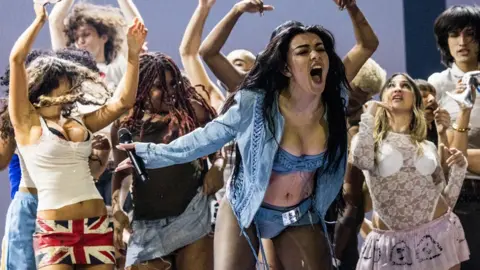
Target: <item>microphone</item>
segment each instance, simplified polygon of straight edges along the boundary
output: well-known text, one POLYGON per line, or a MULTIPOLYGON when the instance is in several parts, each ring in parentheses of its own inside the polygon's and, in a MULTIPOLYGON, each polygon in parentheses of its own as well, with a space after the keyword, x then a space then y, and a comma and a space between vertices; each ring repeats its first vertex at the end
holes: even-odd
MULTIPOLYGON (((130 150, 126 150, 126 152, 132 163, 134 170, 136 173, 138 177, 140 177, 142 181, 144 181, 148 180, 148 176, 145 168, 143 160, 135 154, 135 150, 133 149, 128 149, 130 150)), ((132 135, 129 130, 125 128, 121 128, 118 132, 119 142, 120 144, 124 144, 133 143, 132 135)))

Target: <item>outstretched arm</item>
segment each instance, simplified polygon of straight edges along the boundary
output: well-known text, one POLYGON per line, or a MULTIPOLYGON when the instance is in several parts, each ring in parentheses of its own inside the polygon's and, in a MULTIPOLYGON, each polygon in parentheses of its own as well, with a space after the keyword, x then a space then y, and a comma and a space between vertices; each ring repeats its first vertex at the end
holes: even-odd
POLYGON ((352 22, 354 30, 356 42, 355 46, 348 52, 343 61, 345 68, 347 80, 351 82, 365 63, 373 54, 376 50, 379 44, 378 39, 373 30, 361 11, 355 3, 354 3, 346 7, 352 22))
POLYGON ((10 68, 10 87, 8 103, 8 108, 11 121, 15 131, 17 141, 23 144, 28 144, 28 135, 32 126, 32 115, 36 114, 35 110, 28 97, 28 84, 25 63, 28 54, 38 34, 47 20, 47 13, 43 5, 35 4, 34 5, 36 16, 35 20, 33 22, 17 40, 12 49, 9 60, 10 68))
POLYGON ((57 50, 65 48, 67 45, 67 38, 65 34, 64 35, 64 30, 65 26, 64 21, 68 14, 68 13, 74 2, 74 0, 62 0, 56 4, 53 8, 49 17, 49 27, 51 39, 52 47, 53 50, 57 50))
POLYGON ((193 86, 203 86, 205 90, 195 87, 199 93, 218 113, 225 99, 222 93, 209 78, 208 75, 200 58, 199 51, 201 40, 201 38, 205 22, 211 8, 215 2, 215 0, 200 0, 198 5, 189 23, 185 32, 179 49, 181 57, 182 63, 193 86))
POLYGON ((127 36, 128 42, 128 56, 127 71, 125 77, 123 88, 119 93, 118 98, 114 98, 108 103, 99 109, 85 115, 84 118, 84 122, 88 129, 93 133, 104 128, 117 119, 134 105, 139 79, 139 55, 147 34, 147 30, 143 24, 137 19, 135 19, 133 25, 129 27, 127 36))
POLYGON ((231 92, 235 91, 238 86, 246 75, 235 68, 220 51, 224 45, 235 25, 242 14, 246 12, 257 13, 263 11, 273 10, 273 6, 265 5, 260 1, 248 0, 244 0, 234 5, 234 6, 229 12, 214 28, 203 42, 200 49, 200 54, 217 78, 227 86, 227 91, 231 92))

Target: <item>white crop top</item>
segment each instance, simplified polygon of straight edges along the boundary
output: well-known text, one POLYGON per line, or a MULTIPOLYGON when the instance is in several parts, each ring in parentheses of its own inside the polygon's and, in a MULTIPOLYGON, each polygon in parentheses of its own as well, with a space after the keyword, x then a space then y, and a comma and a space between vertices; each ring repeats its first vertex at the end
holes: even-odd
POLYGON ((459 196, 466 172, 466 166, 462 167, 454 165, 449 169, 448 184, 446 182, 435 145, 428 141, 421 142, 420 146, 423 153, 419 152, 419 146, 412 142, 410 135, 391 132, 388 132, 385 138, 375 152, 373 134, 374 118, 370 113, 364 113, 361 117, 359 132, 352 140, 351 147, 350 162, 364 172, 372 200, 374 210, 389 229, 398 230, 409 229, 427 223, 433 219, 438 200, 442 197, 452 210, 459 196))
MULTIPOLYGON (((43 210, 58 209, 65 206, 92 199, 102 199, 102 198, 95 186, 89 167, 89 158, 92 148, 91 143, 92 133, 87 141, 79 142, 73 142, 65 140, 52 133, 49 129, 44 119, 40 117, 42 129, 42 134, 37 143, 25 146, 17 145, 19 150, 24 159, 26 167, 31 177, 37 188, 39 201, 38 210, 43 210)), ((82 121, 76 118, 78 122, 82 123, 82 121)))
POLYGON ((19 162, 21 170, 21 178, 19 186, 20 187, 32 188, 36 188, 36 187, 30 176, 28 171, 26 168, 25 162, 21 154, 17 151, 16 151, 18 155, 19 159, 19 162))

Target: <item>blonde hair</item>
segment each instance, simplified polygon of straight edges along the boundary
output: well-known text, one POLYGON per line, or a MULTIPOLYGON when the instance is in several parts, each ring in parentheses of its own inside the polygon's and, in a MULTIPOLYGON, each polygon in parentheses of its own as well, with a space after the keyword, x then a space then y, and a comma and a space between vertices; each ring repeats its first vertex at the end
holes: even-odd
MULTIPOLYGON (((412 142, 416 144, 419 148, 420 154, 422 150, 420 143, 426 139, 427 131, 427 126, 425 118, 422 97, 420 90, 412 78, 408 75, 404 73, 396 73, 389 78, 380 92, 380 99, 382 100, 385 91, 392 80, 398 76, 404 76, 408 82, 414 94, 414 103, 412 113, 412 117, 410 125, 410 137, 412 142)), ((388 133, 391 129, 386 109, 380 107, 375 117, 374 136, 375 148, 375 152, 377 151, 379 146, 385 138, 388 133)))
POLYGON ((373 59, 369 58, 359 71, 355 77, 351 82, 352 86, 362 89, 363 92, 368 92, 372 95, 378 94, 384 85, 387 79, 387 74, 385 70, 376 62, 373 59))

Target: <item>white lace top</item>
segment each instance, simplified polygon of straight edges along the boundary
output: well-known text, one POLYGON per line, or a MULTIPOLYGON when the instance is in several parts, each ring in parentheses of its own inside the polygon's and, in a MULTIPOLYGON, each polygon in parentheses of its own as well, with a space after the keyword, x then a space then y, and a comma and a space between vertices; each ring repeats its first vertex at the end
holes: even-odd
POLYGON ((389 132, 374 154, 374 140, 373 136, 374 118, 370 113, 364 113, 361 117, 359 132, 352 140, 351 147, 350 162, 364 171, 372 200, 374 210, 388 227, 393 230, 408 229, 428 222, 432 220, 439 198, 443 197, 448 205, 453 208, 459 196, 466 172, 466 167, 452 166, 449 172, 448 185, 446 183, 435 145, 427 140, 418 145, 411 141, 410 135, 389 132))

